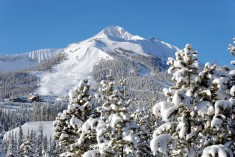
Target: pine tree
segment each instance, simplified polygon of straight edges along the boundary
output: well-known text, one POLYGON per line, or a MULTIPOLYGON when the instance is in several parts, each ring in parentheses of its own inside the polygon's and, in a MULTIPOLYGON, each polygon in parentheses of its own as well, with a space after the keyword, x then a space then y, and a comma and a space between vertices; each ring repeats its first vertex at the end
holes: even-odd
POLYGON ((33 157, 33 153, 31 145, 30 138, 28 137, 26 137, 20 147, 20 151, 21 151, 23 156, 26 157, 33 157))
POLYGON ((14 149, 15 151, 15 143, 13 134, 12 132, 10 136, 9 134, 9 142, 7 150, 7 152, 6 156, 9 157, 15 157, 16 155, 14 149))
MULTIPOLYGON (((235 136, 235 110, 234 106, 235 102, 235 69, 231 70, 230 69, 229 76, 229 86, 230 92, 229 92, 231 95, 230 101, 233 107, 232 106, 233 111, 231 116, 232 120, 231 119, 230 125, 231 137, 233 137, 235 136)), ((229 46, 229 50, 231 54, 235 57, 235 47, 230 45, 229 46)), ((235 142, 234 137, 233 140, 233 145, 230 145, 230 147, 233 152, 234 155, 235 153, 235 142)), ((231 64, 234 65, 235 65, 235 60, 231 61, 231 64)), ((235 38, 233 38, 234 44, 235 42, 235 38)))
MULTIPOLYGON (((209 100, 212 104, 210 111, 212 112, 209 114, 205 114, 206 123, 205 127, 206 129, 202 132, 202 136, 198 137, 201 142, 199 146, 201 146, 202 150, 202 156, 204 157, 212 155, 213 156, 219 155, 220 156, 224 155, 225 156, 231 156, 235 155, 235 146, 234 142, 235 130, 234 132, 235 126, 235 106, 234 108, 235 101, 234 97, 235 81, 235 71, 231 70, 227 67, 223 67, 218 70, 217 78, 213 79, 211 88, 211 96, 209 100)), ((229 45, 229 50, 232 55, 234 55, 234 47, 231 45, 229 45)), ((230 63, 234 64, 234 60, 230 63)))
POLYGON ((3 152, 3 140, 4 134, 2 132, 0 135, 0 156, 3 152))
POLYGON ((21 124, 19 127, 19 131, 17 143, 17 151, 18 153, 16 154, 20 157, 22 156, 20 149, 21 144, 23 143, 23 132, 21 124))
POLYGON ((44 136, 43 140, 42 143, 43 141, 42 146, 42 150, 44 153, 45 155, 47 152, 48 143, 47 136, 44 136))
POLYGON ((37 157, 41 157, 42 155, 43 147, 42 149, 43 145, 43 128, 42 124, 40 124, 37 131, 37 135, 36 140, 37 138, 36 144, 35 155, 33 156, 37 157))
POLYGON ((154 155, 159 154, 166 156, 188 156, 196 151, 191 147, 191 143, 194 138, 197 135, 198 131, 193 129, 195 124, 194 118, 192 116, 196 101, 197 101, 197 95, 196 80, 198 73, 197 51, 193 50, 191 45, 187 44, 184 49, 176 53, 176 59, 170 58, 168 59, 168 63, 170 66, 168 70, 168 73, 173 75, 172 79, 175 83, 175 86, 162 90, 167 97, 167 101, 163 101, 156 104, 153 109, 153 112, 158 119, 158 128, 154 131, 153 136, 150 145, 154 155))
MULTIPOLYGON (((235 56, 235 47, 234 46, 230 44, 228 49, 230 53, 234 56, 235 56)), ((230 62, 232 63, 231 64, 235 65, 235 60, 234 60, 230 62)), ((233 38, 234 44, 235 42, 235 38, 233 38)))
POLYGON ((31 144, 31 147, 34 152, 36 151, 37 144, 37 140, 35 139, 37 139, 36 134, 37 133, 33 130, 30 131, 29 140, 31 144))
POLYGON ((150 105, 142 106, 139 104, 136 105, 139 106, 133 115, 134 115, 134 119, 138 126, 139 126, 138 131, 138 138, 139 136, 138 143, 138 148, 137 152, 138 156, 148 156, 148 157, 152 156, 151 150, 150 147, 150 141, 152 133, 153 129, 154 131, 155 118, 151 111, 150 107, 152 107, 151 102, 152 104, 151 100, 149 104, 150 105))
POLYGON ((151 148, 154 155, 159 154, 166 156, 186 156, 195 157, 201 155, 205 156, 223 154, 231 155, 231 151, 233 140, 231 140, 234 135, 232 129, 230 128, 233 120, 231 119, 233 110, 232 107, 234 102, 230 99, 229 88, 229 79, 226 74, 226 72, 221 73, 221 71, 217 69, 215 65, 206 64, 203 70, 199 74, 197 69, 198 65, 195 51, 191 50, 191 46, 186 45, 184 50, 176 53, 176 60, 170 58, 168 62, 170 65, 168 72, 173 75, 173 80, 177 84, 174 86, 163 90, 168 99, 167 100, 156 104, 153 109, 155 115, 163 121, 158 124, 158 128, 154 131, 151 143, 151 148))
POLYGON ((99 123, 97 127, 97 137, 99 150, 100 154, 107 156, 137 156, 137 139, 136 141, 137 136, 135 131, 138 127, 134 122, 132 117, 130 116, 131 111, 129 110, 129 106, 131 101, 126 95, 125 79, 120 80, 120 85, 118 86, 115 82, 112 77, 111 72, 107 76, 108 80, 104 81, 105 80, 101 81, 100 94, 102 106, 98 110, 101 114, 99 123))
POLYGON ((56 144, 54 140, 50 138, 47 149, 47 151, 49 155, 49 156, 54 157, 56 156, 54 152, 56 148, 56 144))
MULTIPOLYGON (((55 132, 54 137, 57 140, 59 140, 60 145, 65 147, 66 152, 64 153, 67 154, 73 154, 74 156, 78 156, 82 154, 87 150, 89 150, 90 146, 94 143, 96 142, 95 136, 87 136, 90 132, 90 127, 88 127, 95 119, 95 115, 92 115, 94 108, 94 100, 87 80, 81 80, 79 84, 79 85, 69 92, 70 103, 69 104, 67 110, 64 110, 63 113, 59 113, 54 124, 54 128, 55 132)), ((65 154, 61 154, 62 156, 65 154)))

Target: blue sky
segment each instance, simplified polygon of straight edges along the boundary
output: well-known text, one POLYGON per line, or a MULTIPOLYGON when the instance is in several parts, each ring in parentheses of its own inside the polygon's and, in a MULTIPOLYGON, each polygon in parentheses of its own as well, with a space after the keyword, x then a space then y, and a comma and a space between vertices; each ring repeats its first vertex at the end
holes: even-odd
POLYGON ((228 44, 232 42, 232 38, 235 37, 235 1, 233 0, 139 0, 0 0, 0 54, 9 53, 20 53, 45 48, 57 48, 66 47, 67 44, 83 40, 93 36, 106 27, 112 25, 118 25, 124 28, 131 33, 147 38, 154 36, 159 38, 182 49, 186 43, 191 43, 195 49, 199 51, 199 59, 203 62, 216 62, 229 65, 232 57, 227 50, 228 44))

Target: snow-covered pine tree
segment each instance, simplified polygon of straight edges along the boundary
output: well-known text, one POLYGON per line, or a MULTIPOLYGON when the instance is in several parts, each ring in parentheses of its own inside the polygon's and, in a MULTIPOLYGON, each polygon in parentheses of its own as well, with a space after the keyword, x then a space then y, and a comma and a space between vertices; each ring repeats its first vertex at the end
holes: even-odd
POLYGON ((68 106, 67 110, 64 110, 63 113, 59 113, 58 116, 54 122, 54 132, 55 130, 54 139, 59 140, 59 144, 64 147, 65 147, 66 152, 60 155, 62 156, 66 156, 66 154, 70 154, 72 156, 81 156, 85 151, 89 150, 93 143, 96 143, 96 136, 90 135, 92 134, 90 131, 91 123, 93 123, 95 119, 95 114, 93 114, 94 106, 95 101, 94 101, 90 87, 87 80, 81 80, 78 86, 76 87, 72 90, 70 90, 69 95, 70 102, 68 106))
POLYGON ((190 154, 195 153, 195 151, 191 145, 192 141, 197 134, 198 133, 196 129, 192 129, 195 124, 193 116, 194 112, 193 112, 197 96, 196 87, 196 78, 198 74, 199 65, 197 59, 197 51, 193 50, 191 45, 187 44, 183 50, 176 52, 176 59, 170 58, 168 60, 169 70, 168 68, 168 73, 173 75, 172 79, 176 84, 168 89, 162 90, 167 97, 167 101, 163 101, 156 104, 153 108, 153 112, 158 119, 159 124, 157 129, 153 132, 153 138, 150 144, 151 149, 154 155, 169 156, 187 156, 190 154))
MULTIPOLYGON (((230 93, 234 99, 235 95, 235 69, 234 69, 229 72, 230 84, 229 84, 231 88, 230 91, 230 93)), ((235 47, 231 45, 230 44, 228 49, 233 56, 235 57, 235 47)), ((231 64, 234 65, 235 65, 235 58, 232 62, 231 60, 231 64)), ((235 38, 233 38, 234 44, 235 42, 235 38)))
POLYGON ((56 157, 56 154, 54 152, 56 148, 56 144, 54 140, 50 137, 50 138, 47 149, 48 154, 52 157, 56 157))
MULTIPOLYGON (((28 136, 29 136, 29 139, 31 146, 32 149, 35 153, 36 147, 37 143, 36 145, 37 141, 34 139, 37 139, 36 135, 36 131, 32 130, 30 130, 30 132, 28 136)), ((28 131, 29 133, 29 130, 28 131)))
MULTIPOLYGON (((202 155, 203 157, 212 156, 225 156, 230 157, 235 155, 235 146, 234 142, 235 142, 234 138, 235 134, 235 101, 234 97, 235 91, 234 93, 235 85, 235 70, 231 70, 227 67, 223 67, 222 69, 218 69, 217 73, 217 77, 212 80, 210 91, 211 92, 211 96, 209 100, 210 105, 207 110, 204 106, 201 111, 204 112, 205 125, 202 134, 199 134, 198 139, 200 142, 199 147, 201 147, 202 155)), ((235 48, 231 45, 229 45, 229 51, 233 56, 235 48)), ((233 64, 235 61, 230 62, 233 64)))
POLYGON ((19 127, 18 139, 17 142, 17 153, 18 151, 17 155, 20 157, 22 156, 22 154, 20 150, 20 147, 23 142, 23 132, 21 124, 19 127))
POLYGON ((10 132, 12 133, 8 136, 9 142, 6 155, 8 157, 15 157, 16 155, 15 149, 16 145, 14 138, 13 132, 10 132))
MULTIPOLYGON (((204 148, 202 154, 203 157, 212 156, 226 156, 230 157, 235 155, 235 142, 234 138, 235 134, 235 81, 235 70, 231 70, 227 67, 225 67, 219 71, 219 76, 212 81, 212 87, 213 91, 217 91, 212 94, 212 98, 211 102, 213 107, 210 107, 210 111, 211 113, 209 119, 207 118, 207 122, 206 128, 202 135, 200 140, 201 142, 201 147, 204 148)), ((232 55, 235 55, 235 49, 231 44, 228 49, 232 55)), ((233 60, 231 64, 235 63, 233 60)))
POLYGON ((37 131, 37 135, 36 139, 37 139, 36 143, 35 154, 36 157, 41 157, 42 156, 42 152, 43 148, 42 149, 43 143, 43 128, 42 124, 40 124, 37 131))
POLYGON ((137 152, 138 156, 146 156, 151 157, 152 155, 150 147, 150 142, 152 133, 155 128, 154 125, 156 123, 156 119, 151 110, 152 106, 153 100, 151 99, 148 104, 143 106, 139 104, 137 104, 138 108, 137 109, 132 116, 133 116, 135 121, 139 127, 137 131, 138 131, 138 137, 139 137, 138 141, 138 145, 137 152))
POLYGON ((3 140, 4 134, 2 132, 0 135, 0 156, 3 152, 3 140))
POLYGON ((20 150, 23 156, 24 157, 33 157, 33 151, 31 145, 30 139, 31 138, 27 137, 23 140, 23 142, 20 147, 20 150))
POLYGON ((42 153, 42 157, 50 157, 49 153, 45 150, 43 150, 42 153))
MULTIPOLYGON (((234 142, 231 137, 235 136, 230 126, 234 121, 232 117, 234 100, 231 100, 229 92, 230 87, 229 86, 230 82, 226 72, 221 73, 217 70, 215 65, 206 64, 202 72, 198 73, 194 73, 195 76, 183 75, 185 70, 188 72, 194 71, 191 67, 184 63, 188 52, 192 51, 191 47, 187 48, 187 44, 185 49, 179 53, 176 53, 176 60, 173 59, 169 59, 170 66, 169 71, 173 76, 173 81, 177 82, 175 86, 163 90, 165 94, 168 98, 167 101, 160 102, 154 106, 153 111, 156 116, 161 118, 163 121, 155 131, 151 143, 151 148, 154 154, 160 154, 166 156, 186 156, 195 157, 201 155, 205 157, 224 154, 231 157, 231 148, 234 147, 234 142), (176 69, 174 73, 171 73, 171 69, 176 69), (182 68, 177 69, 178 65, 182 68), (190 82, 188 78, 192 79, 190 82)), ((189 62, 187 62, 194 64, 190 59, 194 57, 189 57, 189 62)))
MULTIPOLYGON (((129 108, 131 101, 125 94, 126 90, 125 81, 124 79, 120 80, 119 85, 114 81, 110 72, 107 76, 107 81, 104 80, 100 82, 101 87, 99 88, 100 94, 100 101, 101 105, 98 111, 101 114, 99 123, 97 127, 97 137, 99 152, 101 155, 108 156, 137 156, 137 136, 135 130, 137 129, 137 125, 134 122, 131 116, 131 112, 129 108)), ((86 156, 87 155, 93 152, 87 152, 86 156)))
POLYGON ((42 150, 43 154, 42 152, 43 156, 47 156, 48 155, 47 151, 48 143, 47 136, 44 136, 42 143, 42 150))
POLYGON ((7 152, 9 143, 9 139, 5 140, 7 139, 3 140, 3 153, 6 154, 7 152))
MULTIPOLYGON (((234 56, 235 56, 235 47, 234 46, 230 44, 228 49, 230 53, 234 56)), ((232 63, 231 64, 235 65, 235 60, 234 60, 230 62, 232 63)), ((234 44, 235 42, 235 38, 233 38, 234 44)))

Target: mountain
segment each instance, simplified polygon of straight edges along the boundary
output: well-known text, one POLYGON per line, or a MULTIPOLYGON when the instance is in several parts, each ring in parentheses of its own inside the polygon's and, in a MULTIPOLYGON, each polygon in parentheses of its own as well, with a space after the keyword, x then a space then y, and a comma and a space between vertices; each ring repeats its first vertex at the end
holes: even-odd
POLYGON ((0 55, 0 71, 15 71, 19 70, 32 68, 36 65, 45 61, 50 60, 54 56, 59 53, 62 52, 63 49, 39 49, 41 50, 37 50, 20 54, 8 55, 0 55))
MULTIPOLYGON (((116 56, 123 59, 129 60, 133 60, 133 57, 138 56, 145 56, 143 57, 155 56, 159 58, 164 65, 168 57, 173 57, 178 48, 160 40, 155 38, 147 39, 131 34, 124 29, 118 26, 111 26, 106 28, 96 35, 86 40, 68 45, 68 47, 64 49, 62 53, 66 56, 66 60, 55 66, 49 71, 39 73, 41 77, 40 86, 36 91, 36 92, 43 95, 66 95, 69 90, 75 86, 76 86, 80 79, 87 78, 94 82, 92 74, 93 67, 96 67, 97 63, 101 60, 116 60, 116 56)), ((145 65, 140 67, 142 73, 146 75, 149 73, 145 65)))
MULTIPOLYGON (((89 39, 75 43, 69 44, 66 48, 60 49, 43 49, 25 53, 12 55, 0 55, 0 71, 14 71, 26 69, 33 75, 39 79, 39 81, 35 81, 31 83, 30 87, 39 86, 34 92, 43 95, 65 96, 71 88, 77 85, 80 79, 89 79, 92 84, 105 78, 110 69, 112 70, 116 78, 123 76, 128 77, 130 84, 134 79, 136 83, 138 78, 140 82, 147 82, 146 80, 150 78, 149 83, 154 82, 156 85, 156 74, 158 74, 158 84, 164 84, 164 80, 159 80, 160 78, 158 71, 166 69, 166 62, 168 57, 173 57, 178 48, 157 38, 146 39, 137 35, 133 35, 121 27, 117 26, 109 26, 89 39), (145 77, 144 79, 140 77, 145 77)), ((10 95, 13 93, 5 93, 5 95, 10 95)), ((25 83, 24 81, 20 80, 20 81, 25 83)))

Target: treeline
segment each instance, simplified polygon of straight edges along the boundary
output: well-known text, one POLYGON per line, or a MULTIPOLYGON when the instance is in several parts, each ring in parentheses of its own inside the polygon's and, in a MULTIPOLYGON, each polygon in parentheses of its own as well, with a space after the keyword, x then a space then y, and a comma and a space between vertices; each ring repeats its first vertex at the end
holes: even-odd
POLYGON ((32 74, 25 72, 0 72, 0 98, 5 98, 16 97, 20 96, 27 95, 35 90, 37 86, 37 82, 38 80, 36 76, 32 74))
POLYGON ((7 109, 6 106, 11 107, 11 105, 6 103, 0 105, 0 132, 4 132, 12 129, 24 124, 24 123, 34 121, 53 121, 59 112, 63 111, 66 108, 67 104, 62 102, 60 102, 52 104, 40 102, 36 102, 31 105, 27 105, 23 104, 17 107, 15 106, 12 107, 16 109, 7 109))

